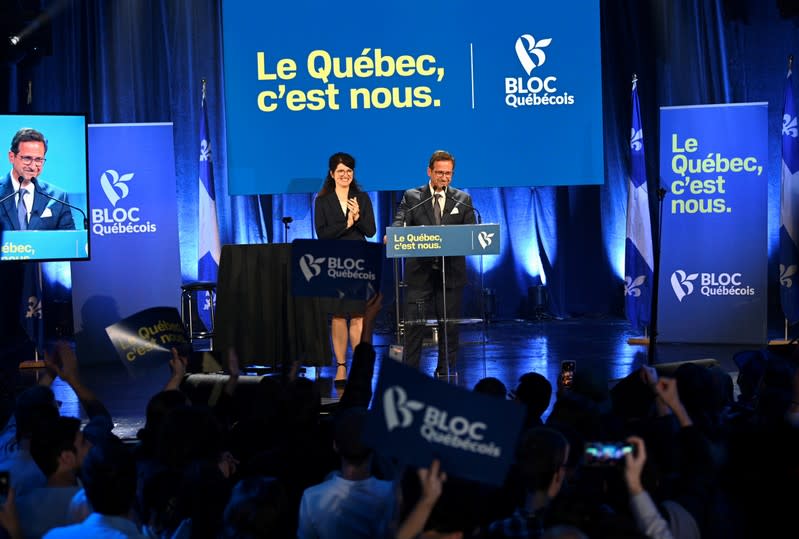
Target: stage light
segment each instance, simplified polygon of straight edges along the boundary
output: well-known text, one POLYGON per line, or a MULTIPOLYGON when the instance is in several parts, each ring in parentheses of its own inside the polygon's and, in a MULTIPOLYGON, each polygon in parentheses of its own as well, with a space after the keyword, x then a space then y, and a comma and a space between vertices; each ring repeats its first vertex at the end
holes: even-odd
POLYGON ((10 36, 9 37, 9 41, 12 46, 17 46, 21 39, 19 35, 12 35, 10 36))

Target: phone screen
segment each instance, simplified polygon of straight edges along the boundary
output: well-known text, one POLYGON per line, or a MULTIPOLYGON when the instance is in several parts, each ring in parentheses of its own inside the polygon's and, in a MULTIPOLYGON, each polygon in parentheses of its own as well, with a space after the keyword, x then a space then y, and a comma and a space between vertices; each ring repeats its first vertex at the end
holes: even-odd
POLYGON ((623 463, 625 454, 632 452, 633 446, 626 442, 587 442, 585 448, 584 459, 587 466, 614 466, 623 463))
POLYGON ((576 368, 576 362, 572 360, 566 360, 561 362, 561 366, 560 377, 561 386, 565 389, 571 389, 573 385, 574 375, 576 368))

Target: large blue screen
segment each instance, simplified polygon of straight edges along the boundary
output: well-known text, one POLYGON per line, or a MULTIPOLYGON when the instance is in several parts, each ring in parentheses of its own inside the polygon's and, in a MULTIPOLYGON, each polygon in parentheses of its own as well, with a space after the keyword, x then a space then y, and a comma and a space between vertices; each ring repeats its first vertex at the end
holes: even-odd
POLYGON ((494 3, 407 0, 403 2, 330 2, 311 0, 282 3, 223 0, 223 33, 229 190, 232 195, 317 192, 327 171, 327 157, 340 150, 356 156, 359 181, 366 190, 398 190, 424 183, 428 156, 437 149, 449 150, 457 158, 455 185, 471 187, 595 184, 603 182, 603 156, 599 5, 597 0, 552 3, 521 1, 494 3))

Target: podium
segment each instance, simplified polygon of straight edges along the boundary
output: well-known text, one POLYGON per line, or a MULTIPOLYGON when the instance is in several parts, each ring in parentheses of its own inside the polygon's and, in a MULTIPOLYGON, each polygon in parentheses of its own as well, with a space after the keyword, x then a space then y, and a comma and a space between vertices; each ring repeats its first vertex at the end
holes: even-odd
MULTIPOLYGON (((496 255, 500 253, 500 229, 498 224, 470 224, 466 225, 449 225, 386 227, 386 254, 387 258, 400 259, 418 257, 441 257, 442 291, 443 296, 444 314, 440 321, 445 329, 444 334, 444 352, 446 358, 449 349, 446 329, 449 323, 460 323, 462 319, 450 319, 446 310, 446 274, 444 257, 453 256, 496 255)), ((404 339, 404 327, 412 323, 430 325, 437 325, 439 320, 428 321, 420 314, 414 322, 403 319, 400 312, 400 288, 399 273, 395 266, 395 295, 397 302, 398 340, 404 339)), ((452 379, 452 375, 449 371, 449 362, 447 361, 447 379, 452 379)), ((485 325, 485 312, 481 318, 485 325)))

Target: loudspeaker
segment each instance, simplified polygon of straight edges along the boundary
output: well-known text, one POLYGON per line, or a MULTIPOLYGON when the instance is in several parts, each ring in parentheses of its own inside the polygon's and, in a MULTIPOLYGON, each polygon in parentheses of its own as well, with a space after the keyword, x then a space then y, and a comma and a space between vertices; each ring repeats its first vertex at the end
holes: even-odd
POLYGON ((659 376, 663 376, 672 377, 677 368, 686 363, 690 363, 707 368, 715 367, 719 366, 719 362, 717 360, 710 358, 703 359, 691 360, 669 363, 658 364, 654 366, 659 376))
MULTIPOLYGON (((230 376, 223 374, 190 374, 184 377, 180 388, 194 404, 205 404, 213 406, 219 399, 230 376)), ((265 380, 268 376, 257 376, 241 375, 239 379, 233 396, 237 400, 254 402, 259 384, 265 380)))

